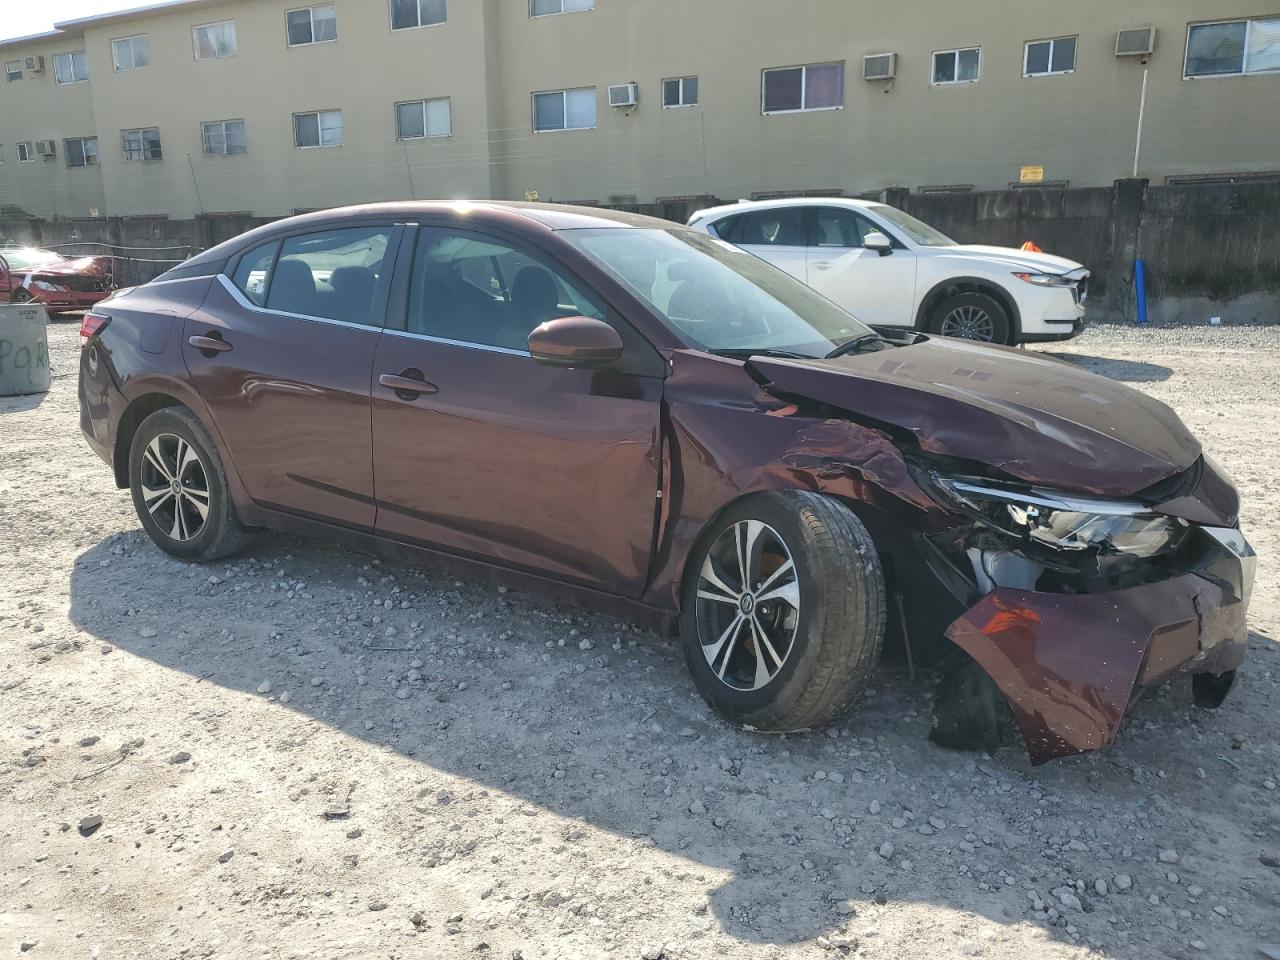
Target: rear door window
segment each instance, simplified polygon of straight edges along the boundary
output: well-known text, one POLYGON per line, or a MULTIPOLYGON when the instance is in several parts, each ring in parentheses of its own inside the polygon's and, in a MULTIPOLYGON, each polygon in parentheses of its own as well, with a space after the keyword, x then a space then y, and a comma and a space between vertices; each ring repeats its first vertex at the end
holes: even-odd
POLYGON ((268 309, 306 316, 381 327, 371 317, 371 308, 375 291, 383 275, 385 258, 393 227, 380 225, 330 230, 291 237, 285 240, 271 274, 266 305, 268 309))

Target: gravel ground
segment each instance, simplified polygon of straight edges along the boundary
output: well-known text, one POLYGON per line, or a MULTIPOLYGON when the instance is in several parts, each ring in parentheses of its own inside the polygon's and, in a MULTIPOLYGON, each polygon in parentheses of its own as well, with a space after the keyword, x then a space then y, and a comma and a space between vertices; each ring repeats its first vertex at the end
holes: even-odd
POLYGON ((235 562, 193 567, 164 557, 141 533, 129 502, 78 435, 73 324, 50 328, 55 381, 48 396, 0 400, 0 955, 47 957, 598 958, 1023 957, 1251 957, 1280 940, 1280 670, 1275 556, 1280 555, 1279 327, 1131 330, 1102 326, 1055 352, 1170 401, 1241 485, 1245 527, 1262 559, 1252 611, 1251 659, 1222 711, 1194 711, 1188 685, 1162 690, 1139 705, 1114 749, 1032 770, 1021 748, 985 755, 944 752, 926 742, 931 679, 885 663, 862 708, 825 734, 767 739, 726 728, 696 696, 675 644, 626 623, 305 540, 263 535, 235 562))

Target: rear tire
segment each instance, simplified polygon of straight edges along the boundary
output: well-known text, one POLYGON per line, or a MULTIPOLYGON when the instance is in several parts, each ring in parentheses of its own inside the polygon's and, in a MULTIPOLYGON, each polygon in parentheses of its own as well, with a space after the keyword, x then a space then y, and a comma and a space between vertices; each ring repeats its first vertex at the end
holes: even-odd
POLYGON ((726 510, 706 532, 688 558, 680 631, 686 662, 701 695, 726 720, 759 731, 784 732, 814 729, 835 720, 854 704, 880 656, 885 632, 885 586, 876 544, 860 520, 837 500, 810 492, 792 491, 749 496, 726 510), (738 557, 748 556, 748 574, 744 579, 738 557))
POLYGON ((130 449, 129 476, 133 502, 144 529, 159 548, 173 556, 190 561, 210 561, 226 557, 240 550, 249 536, 237 521, 224 470, 212 439, 197 418, 186 407, 166 407, 145 417, 134 435, 130 449))
POLYGON ((988 294, 973 292, 965 292, 947 298, 935 307, 930 318, 930 330, 935 334, 995 344, 1012 344, 1012 326, 1007 310, 998 300, 988 294))

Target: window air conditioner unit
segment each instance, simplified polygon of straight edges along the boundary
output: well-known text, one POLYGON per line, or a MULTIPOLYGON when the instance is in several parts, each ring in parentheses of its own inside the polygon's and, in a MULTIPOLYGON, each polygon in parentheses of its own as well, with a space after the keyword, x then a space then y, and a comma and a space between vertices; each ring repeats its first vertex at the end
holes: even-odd
POLYGON ((1156 40, 1156 28, 1135 28, 1122 30, 1117 34, 1116 51, 1116 57, 1139 56, 1148 56, 1153 53, 1156 40))
POLYGON ((43 56, 31 56, 25 58, 24 66, 26 71, 33 74, 43 74, 45 67, 45 60, 43 56))
POLYGON ((633 107, 638 105, 638 84, 634 83, 626 83, 628 84, 611 85, 608 89, 609 105, 615 108, 633 107))
POLYGON ((56 142, 53 140, 42 140, 35 143, 37 154, 45 159, 52 158, 56 155, 56 142))
POLYGON ((868 81, 893 79, 896 74, 896 53, 881 53, 864 56, 864 80, 868 81))

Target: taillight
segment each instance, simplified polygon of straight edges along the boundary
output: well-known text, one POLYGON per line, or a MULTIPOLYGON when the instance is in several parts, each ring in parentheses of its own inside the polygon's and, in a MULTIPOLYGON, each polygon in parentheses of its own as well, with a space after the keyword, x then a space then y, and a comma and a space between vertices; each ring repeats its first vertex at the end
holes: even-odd
POLYGON ((110 317, 92 312, 88 312, 84 316, 80 332, 82 346, 87 345, 94 336, 102 332, 110 322, 110 317))

